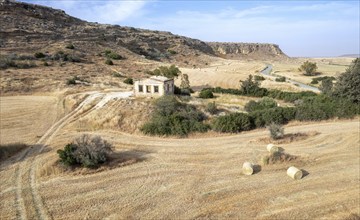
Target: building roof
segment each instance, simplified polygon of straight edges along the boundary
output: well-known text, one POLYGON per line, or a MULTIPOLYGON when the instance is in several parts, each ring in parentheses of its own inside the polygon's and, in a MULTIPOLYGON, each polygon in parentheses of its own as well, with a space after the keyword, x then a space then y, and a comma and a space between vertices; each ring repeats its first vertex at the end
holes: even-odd
POLYGON ((163 76, 152 76, 152 77, 145 79, 139 80, 139 83, 144 84, 162 84, 167 81, 172 80, 174 80, 163 76))
POLYGON ((163 82, 170 80, 173 80, 163 76, 153 76, 149 78, 151 79, 163 82))

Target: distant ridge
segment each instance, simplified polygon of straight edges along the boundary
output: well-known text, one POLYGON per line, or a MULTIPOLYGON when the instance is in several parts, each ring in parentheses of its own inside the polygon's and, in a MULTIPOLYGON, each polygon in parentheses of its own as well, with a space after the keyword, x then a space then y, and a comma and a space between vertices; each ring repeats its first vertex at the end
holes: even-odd
POLYGON ((360 58, 360 54, 345 54, 343 55, 338 56, 341 57, 347 57, 356 58, 360 58))

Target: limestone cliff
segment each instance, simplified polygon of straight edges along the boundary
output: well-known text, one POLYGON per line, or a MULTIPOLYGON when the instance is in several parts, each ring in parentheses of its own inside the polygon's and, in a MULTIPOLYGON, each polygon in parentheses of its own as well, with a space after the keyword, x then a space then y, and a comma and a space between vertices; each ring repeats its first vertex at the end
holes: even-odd
POLYGON ((217 54, 222 56, 234 58, 238 57, 240 58, 244 57, 259 58, 283 58, 287 57, 287 55, 283 53, 279 46, 275 44, 259 43, 231 43, 213 42, 209 42, 208 45, 210 45, 217 54))

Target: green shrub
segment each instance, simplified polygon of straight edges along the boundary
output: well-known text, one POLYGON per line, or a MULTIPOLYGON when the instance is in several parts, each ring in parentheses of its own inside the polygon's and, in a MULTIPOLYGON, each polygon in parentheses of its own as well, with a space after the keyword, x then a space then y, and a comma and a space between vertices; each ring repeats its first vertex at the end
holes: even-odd
POLYGON ((126 78, 123 82, 130 85, 133 85, 133 79, 131 78, 126 78))
POLYGON ((302 99, 297 106, 296 119, 302 121, 311 120, 315 121, 328 119, 334 116, 334 113, 336 106, 329 98, 321 96, 318 97, 311 97, 302 99))
POLYGON ((168 52, 173 55, 177 54, 177 52, 173 50, 169 49, 168 52))
POLYGON ((113 72, 112 76, 113 75, 115 77, 120 77, 118 78, 123 77, 120 73, 116 72, 113 72))
POLYGON ((64 47, 67 49, 75 49, 75 46, 73 44, 69 44, 64 47))
POLYGON ((282 76, 283 77, 278 77, 274 80, 277 82, 286 82, 286 77, 282 76))
POLYGON ((218 111, 217 107, 215 103, 216 102, 211 102, 207 104, 205 108, 205 111, 213 115, 217 113, 218 111))
POLYGON ((295 119, 295 115, 296 109, 294 108, 288 107, 282 108, 284 107, 274 107, 276 108, 265 109, 257 111, 251 112, 250 114, 252 121, 253 125, 256 127, 263 127, 271 124, 272 123, 280 124, 284 124, 290 121, 291 120, 295 119))
POLYGON ((316 73, 317 68, 317 64, 312 62, 307 61, 305 62, 300 66, 299 71, 304 71, 304 75, 311 76, 311 75, 315 75, 316 73))
POLYGON ((284 129, 280 124, 272 123, 268 126, 268 128, 270 133, 270 137, 275 140, 280 139, 284 137, 284 129))
POLYGON ((316 77, 312 79, 311 84, 317 84, 322 81, 328 79, 333 80, 331 81, 335 80, 335 77, 323 76, 325 77, 316 77))
POLYGON ((359 111, 359 107, 356 103, 352 103, 350 100, 337 98, 332 98, 325 96, 318 96, 316 97, 311 97, 302 99, 296 106, 296 119, 302 121, 306 121, 310 120, 314 121, 323 120, 329 119, 334 117, 345 118, 351 118, 360 113, 359 111))
POLYGON ((255 75, 254 78, 255 81, 263 81, 266 79, 264 77, 259 75, 255 75))
POLYGON ((153 135, 170 135, 185 136, 192 132, 204 132, 208 130, 209 126, 203 123, 205 116, 193 106, 181 103, 177 100, 175 96, 163 96, 156 100, 154 104, 155 105, 155 109, 150 120, 142 126, 141 131, 146 134, 153 135))
POLYGON ((212 98, 214 98, 214 96, 211 90, 206 89, 202 89, 204 90, 201 90, 199 94, 199 98, 207 99, 212 98))
POLYGON ((66 84, 69 85, 75 85, 78 83, 75 81, 80 80, 80 78, 76 76, 72 77, 71 79, 67 79, 66 84))
POLYGON ((114 52, 110 52, 110 53, 106 55, 107 57, 111 59, 118 60, 122 59, 124 58, 120 55, 114 52))
POLYGON ((260 97, 266 96, 268 94, 268 90, 264 88, 259 87, 259 82, 258 82, 254 80, 252 75, 249 75, 247 80, 243 81, 239 81, 241 82, 241 86, 240 90, 241 90, 243 95, 251 96, 260 97))
POLYGON ((360 103, 360 58, 356 58, 356 59, 352 61, 351 65, 346 69, 345 73, 343 73, 338 77, 337 82, 334 87, 334 90, 333 97, 338 98, 345 98, 355 103, 360 103))
POLYGON ((251 119, 248 114, 240 113, 233 113, 223 116, 221 116, 213 120, 212 124, 212 128, 216 131, 220 132, 235 133, 243 131, 250 130, 252 127, 251 119))
POLYGON ((110 65, 114 65, 113 61, 111 59, 107 59, 105 62, 105 64, 110 65))
POLYGON ((246 111, 251 112, 259 110, 267 109, 276 107, 277 105, 276 101, 275 101, 271 98, 267 97, 263 97, 261 100, 257 101, 258 102, 252 100, 247 103, 244 108, 246 111))
POLYGON ((73 140, 73 142, 66 145, 63 150, 58 150, 57 152, 62 163, 68 166, 76 165, 78 164, 90 168, 95 168, 108 160, 110 155, 113 151, 112 145, 105 140, 98 136, 92 136, 85 134, 73 140))
POLYGON ((77 146, 71 143, 70 143, 66 145, 63 150, 58 150, 57 152, 61 162, 66 165, 69 166, 71 166, 77 164, 76 158, 75 158, 74 154, 75 150, 76 152, 77 146))
POLYGON ((36 57, 37 59, 46 57, 46 55, 44 53, 40 52, 36 52, 34 55, 35 59, 36 57))
POLYGON ((154 75, 160 75, 164 76, 168 78, 177 78, 181 72, 178 67, 177 67, 174 65, 169 66, 171 67, 161 66, 152 71, 146 71, 147 74, 154 75))

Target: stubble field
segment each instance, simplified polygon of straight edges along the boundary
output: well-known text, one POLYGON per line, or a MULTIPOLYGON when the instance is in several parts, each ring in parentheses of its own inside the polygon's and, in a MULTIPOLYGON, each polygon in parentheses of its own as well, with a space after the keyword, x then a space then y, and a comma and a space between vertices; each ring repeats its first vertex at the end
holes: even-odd
MULTIPOLYGON (((12 96, 0 98, 1 110, 1 143, 26 142, 32 146, 0 164, 0 219, 144 219, 220 219, 229 218, 252 219, 343 219, 352 213, 360 215, 360 188, 359 118, 351 120, 339 120, 305 123, 294 122, 285 126, 285 134, 314 134, 295 141, 278 144, 288 153, 299 157, 295 161, 272 165, 261 165, 260 157, 267 155, 266 149, 268 132, 265 128, 235 135, 223 135, 212 133, 184 139, 141 136, 135 129, 148 117, 146 107, 151 101, 135 102, 130 99, 123 99, 108 102, 100 108, 96 107, 107 96, 97 93, 74 96, 63 104, 63 96, 12 96), (56 151, 82 133, 99 135, 110 142, 115 146, 115 154, 113 162, 96 170, 79 169, 72 171, 62 169, 58 164, 56 151), (286 169, 292 164, 304 170, 305 178, 296 181, 286 176, 286 169), (249 161, 261 166, 257 173, 251 176, 245 176, 240 172, 244 161, 249 161), (120 125, 117 129, 111 129, 114 123, 120 125), (118 118, 111 118, 112 113, 118 118), (133 121, 137 123, 134 128, 133 121)), ((189 74, 191 85, 233 86, 253 71, 261 70, 264 64, 260 62, 247 68, 243 73, 233 74, 212 66, 218 64, 209 64, 215 76, 202 75, 191 69, 182 71, 189 74)), ((243 101, 222 95, 219 99, 232 104, 243 101)), ((245 64, 239 61, 235 64, 228 64, 228 70, 239 68, 245 64)))

